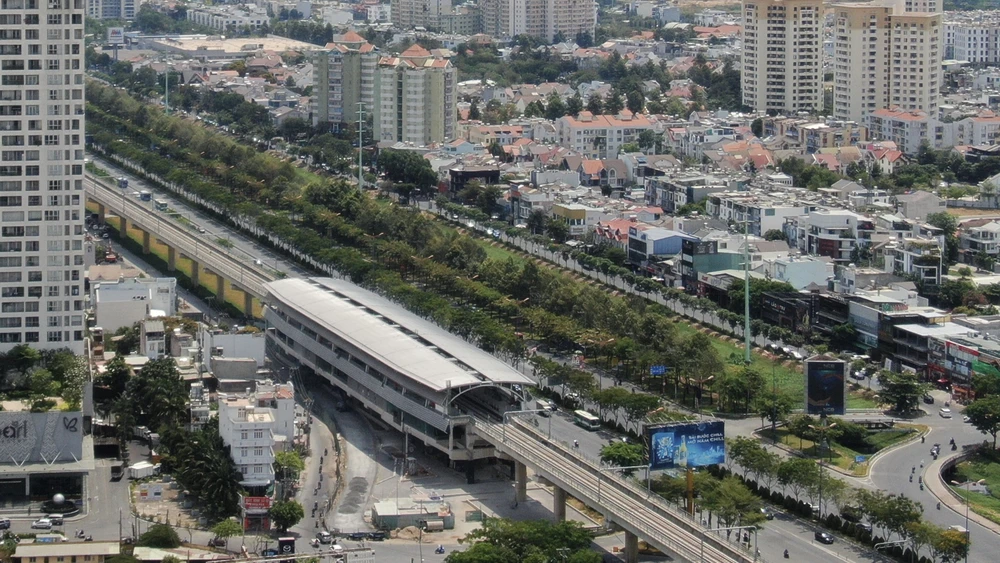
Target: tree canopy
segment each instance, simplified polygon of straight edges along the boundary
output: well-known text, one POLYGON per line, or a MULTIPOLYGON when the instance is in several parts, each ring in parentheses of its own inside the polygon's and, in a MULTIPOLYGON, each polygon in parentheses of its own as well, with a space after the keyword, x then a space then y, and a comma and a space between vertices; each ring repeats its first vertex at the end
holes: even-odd
POLYGON ((446 563, 509 563, 557 561, 570 561, 574 563, 597 563, 601 561, 600 555, 590 550, 591 536, 579 522, 565 521, 554 524, 544 520, 517 521, 497 518, 486 518, 480 528, 468 534, 461 542, 471 544, 467 550, 453 551, 445 558, 446 563))

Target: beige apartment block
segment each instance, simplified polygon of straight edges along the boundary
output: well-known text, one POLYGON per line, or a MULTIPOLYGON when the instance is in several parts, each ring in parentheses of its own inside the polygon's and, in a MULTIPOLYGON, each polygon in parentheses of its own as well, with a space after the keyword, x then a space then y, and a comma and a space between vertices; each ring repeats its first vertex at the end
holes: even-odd
POLYGON ((742 77, 743 104, 759 112, 795 113, 801 111, 813 112, 821 109, 823 104, 822 71, 821 57, 823 4, 821 0, 744 0, 742 4, 744 26, 742 32, 743 46, 742 77))
POLYGON ((434 55, 419 45, 414 45, 398 56, 381 58, 376 71, 374 86, 375 113, 373 117, 376 141, 405 142, 420 146, 452 140, 455 136, 456 114, 456 93, 457 71, 449 59, 434 55))

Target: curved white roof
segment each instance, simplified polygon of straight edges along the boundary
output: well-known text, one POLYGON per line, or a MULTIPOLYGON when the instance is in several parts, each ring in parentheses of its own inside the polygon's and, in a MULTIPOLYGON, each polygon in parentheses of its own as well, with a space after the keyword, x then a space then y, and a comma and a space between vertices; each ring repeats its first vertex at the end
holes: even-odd
POLYGON ((496 383, 530 385, 532 380, 499 359, 379 295, 348 282, 331 278, 280 279, 264 285, 273 303, 279 302, 343 339, 399 373, 435 391, 484 383, 496 383))

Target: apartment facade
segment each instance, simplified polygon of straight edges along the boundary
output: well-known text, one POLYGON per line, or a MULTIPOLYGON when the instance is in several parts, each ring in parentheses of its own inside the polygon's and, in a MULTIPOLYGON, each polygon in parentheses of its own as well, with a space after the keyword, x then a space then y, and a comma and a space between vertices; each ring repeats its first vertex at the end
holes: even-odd
POLYGON ((437 29, 441 23, 441 16, 452 13, 452 0, 392 0, 390 4, 390 18, 394 27, 401 28, 410 28, 419 27, 437 29))
POLYGON ((373 111, 373 100, 375 73, 379 57, 376 48, 355 32, 349 31, 334 42, 327 44, 326 48, 315 52, 313 56, 313 73, 314 93, 312 105, 313 124, 330 123, 335 130, 339 130, 344 124, 355 122, 359 119, 359 110, 363 107, 366 112, 373 111))
POLYGON ((922 111, 908 111, 897 108, 875 110, 864 118, 872 139, 893 141, 904 154, 916 155, 925 139, 933 149, 949 149, 956 145, 991 145, 1000 143, 1000 117, 985 109, 980 115, 968 117, 957 121, 943 121, 935 118, 922 111))
POLYGON ((995 65, 1000 64, 1000 22, 990 23, 966 23, 953 26, 953 45, 952 58, 968 62, 977 65, 995 65))
POLYGON ((240 483, 244 488, 267 488, 273 483, 275 476, 273 464, 275 452, 290 449, 295 437, 294 387, 291 383, 277 384, 266 381, 257 385, 255 390, 248 393, 235 395, 219 394, 218 402, 219 431, 224 443, 230 448, 230 455, 243 478, 240 483))
POLYGON ((573 41, 579 33, 585 33, 593 37, 595 33, 597 10, 594 0, 481 0, 480 5, 482 17, 483 33, 501 38, 510 38, 519 35, 526 35, 552 42, 559 36, 569 41, 573 41))
POLYGON ((37 348, 69 348, 77 354, 83 353, 84 325, 84 203, 83 178, 84 152, 84 34, 85 0, 4 0, 0 6, 0 164, 0 307, 0 353, 22 342, 37 348))
POLYGON ((577 116, 565 116, 556 121, 557 137, 560 146, 579 153, 590 159, 599 159, 616 158, 622 145, 635 142, 642 131, 653 128, 651 122, 643 115, 633 114, 626 109, 617 115, 593 115, 585 110, 577 116))
POLYGON ((887 2, 834 4, 834 118, 859 121, 879 108, 898 107, 905 110, 931 112, 939 105, 942 76, 941 62, 944 52, 944 31, 941 14, 914 10, 934 9, 934 2, 909 3, 887 2))
POLYGON ((757 112, 795 113, 801 111, 813 112, 822 108, 823 102, 821 49, 822 45, 822 0, 744 0, 742 4, 743 24, 742 36, 743 48, 741 82, 744 104, 757 112))
POLYGON ((430 52, 415 44, 398 56, 381 58, 375 73, 373 99, 376 100, 374 118, 375 139, 379 141, 409 142, 419 146, 425 146, 431 143, 441 143, 454 139, 456 134, 456 93, 457 71, 449 59, 438 56, 432 56, 430 52))
POLYGON ((193 23, 222 31, 237 30, 243 27, 248 27, 252 29, 258 29, 269 22, 269 18, 265 9, 261 7, 251 5, 249 6, 230 6, 195 8, 189 9, 186 15, 187 19, 193 23))
POLYGON ((140 2, 133 0, 87 0, 87 16, 96 19, 121 19, 130 20, 135 18, 140 2))

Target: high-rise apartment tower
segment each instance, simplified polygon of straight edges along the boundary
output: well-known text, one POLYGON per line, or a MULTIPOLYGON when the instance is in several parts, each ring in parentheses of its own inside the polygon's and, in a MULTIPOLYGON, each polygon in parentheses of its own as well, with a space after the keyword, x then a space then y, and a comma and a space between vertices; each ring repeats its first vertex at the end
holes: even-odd
POLYGON ((823 6, 822 0, 744 0, 742 4, 743 16, 743 51, 741 81, 744 105, 759 112, 795 113, 801 111, 813 112, 823 107, 822 68, 822 28, 823 6))
POLYGON ((68 348, 78 353, 83 353, 84 325, 84 174, 84 30, 85 0, 0 0, 0 201, 0 352, 23 342, 38 348, 68 348))

